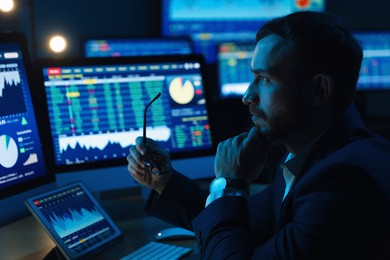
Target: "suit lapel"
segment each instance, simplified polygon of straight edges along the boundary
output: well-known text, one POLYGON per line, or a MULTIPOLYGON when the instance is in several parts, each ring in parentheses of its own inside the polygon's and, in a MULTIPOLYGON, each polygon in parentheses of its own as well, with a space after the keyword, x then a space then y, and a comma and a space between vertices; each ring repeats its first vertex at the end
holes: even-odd
POLYGON ((354 139, 354 133, 368 133, 361 119, 354 106, 351 106, 339 117, 317 142, 313 147, 303 167, 289 193, 284 200, 282 200, 285 187, 283 176, 281 169, 279 170, 275 179, 275 214, 276 218, 275 225, 275 229, 279 229, 292 220, 294 211, 293 208, 293 199, 297 184, 314 165, 331 153, 354 139))

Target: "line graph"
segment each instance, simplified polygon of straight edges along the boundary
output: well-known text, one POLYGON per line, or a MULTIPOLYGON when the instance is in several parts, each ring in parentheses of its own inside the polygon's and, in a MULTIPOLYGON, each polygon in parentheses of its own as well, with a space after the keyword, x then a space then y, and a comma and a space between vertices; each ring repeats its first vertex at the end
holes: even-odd
MULTIPOLYGON (((119 144, 121 148, 126 148, 130 146, 135 144, 135 140, 137 136, 142 136, 142 129, 136 131, 128 131, 112 133, 73 136, 59 137, 58 141, 59 143, 59 149, 61 153, 70 149, 75 149, 79 147, 86 150, 95 149, 103 150, 111 144, 119 144)), ((157 127, 151 127, 147 129, 148 135, 151 138, 157 141, 166 141, 170 138, 171 134, 170 129, 166 126, 159 126, 157 127)))
MULTIPOLYGON (((18 69, 17 64, 13 64, 12 70, 4 70, 4 69, 0 71, 0 116, 6 116, 25 112, 26 108, 23 96, 23 92, 21 86, 22 82, 20 72, 18 69)), ((5 65, 9 66, 10 64, 5 65)))
POLYGON ((90 210, 84 208, 78 209, 80 210, 74 209, 70 209, 69 207, 68 211, 61 216, 59 216, 55 213, 50 216, 50 221, 53 227, 59 235, 62 238, 76 232, 81 230, 95 223, 104 219, 102 215, 94 208, 90 210))
POLYGON ((3 95, 3 91, 6 85, 11 86, 16 86, 20 84, 21 82, 19 71, 15 70, 16 71, 6 71, 0 72, 0 97, 4 96, 3 95))
POLYGON ((85 188, 78 184, 65 188, 61 188, 53 192, 47 193, 32 201, 37 210, 39 210, 43 216, 42 220, 49 228, 51 232, 59 236, 65 245, 73 252, 82 252, 110 237, 113 233, 112 227, 106 217, 105 213, 93 199, 93 195, 88 192, 85 188))
POLYGON ((38 155, 35 153, 31 153, 28 158, 23 164, 23 166, 25 166, 33 164, 38 163, 38 155))

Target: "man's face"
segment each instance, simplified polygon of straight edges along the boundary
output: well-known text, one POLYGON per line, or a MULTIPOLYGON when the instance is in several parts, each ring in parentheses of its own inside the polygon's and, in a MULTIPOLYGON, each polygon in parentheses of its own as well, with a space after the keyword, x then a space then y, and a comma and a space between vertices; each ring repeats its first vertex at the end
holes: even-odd
POLYGON ((258 42, 255 49, 251 64, 251 68, 254 75, 254 80, 249 86, 243 97, 244 104, 248 105, 251 113, 253 122, 260 130, 263 135, 272 136, 275 138, 283 139, 304 124, 305 120, 305 114, 308 108, 307 102, 306 91, 302 91, 303 84, 296 72, 296 62, 293 60, 291 44, 280 37, 276 35, 269 35, 258 42))

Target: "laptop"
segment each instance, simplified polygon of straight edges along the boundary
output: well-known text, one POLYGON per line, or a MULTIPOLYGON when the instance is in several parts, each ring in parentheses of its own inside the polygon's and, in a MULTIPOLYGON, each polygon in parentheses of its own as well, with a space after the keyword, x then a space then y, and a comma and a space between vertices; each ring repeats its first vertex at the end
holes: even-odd
POLYGON ((107 248, 117 241, 122 236, 122 232, 115 223, 97 201, 85 185, 81 182, 76 182, 39 195, 31 197, 26 200, 26 205, 32 214, 43 227, 56 245, 57 248, 66 259, 83 259, 90 257, 107 248))

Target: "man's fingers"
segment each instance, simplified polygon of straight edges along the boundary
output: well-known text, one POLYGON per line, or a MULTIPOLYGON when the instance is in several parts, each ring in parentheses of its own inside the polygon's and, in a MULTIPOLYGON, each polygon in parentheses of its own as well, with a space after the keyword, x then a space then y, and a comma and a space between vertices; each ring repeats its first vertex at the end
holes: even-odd
POLYGON ((252 127, 249 132, 250 133, 247 133, 245 138, 243 142, 244 146, 249 146, 253 145, 258 144, 258 143, 263 137, 260 132, 258 128, 254 127, 252 127))
MULTIPOLYGON (((145 155, 147 154, 148 150, 147 146, 146 145, 143 141, 143 137, 137 137, 135 141, 137 150, 138 150, 140 154, 144 156, 145 155)), ((147 139, 147 143, 148 141, 150 144, 151 139, 147 139)))
POLYGON ((127 161, 130 163, 134 163, 138 164, 141 168, 145 168, 145 166, 142 159, 142 156, 136 146, 132 146, 131 148, 130 146, 129 153, 130 153, 127 158, 127 161))
POLYGON ((145 179, 145 175, 142 171, 138 171, 140 170, 133 167, 133 166, 129 164, 128 166, 128 170, 133 177, 133 178, 143 180, 145 179))

